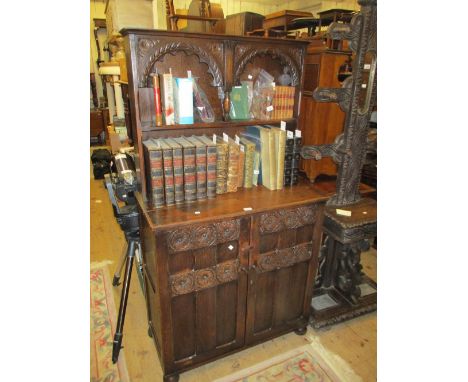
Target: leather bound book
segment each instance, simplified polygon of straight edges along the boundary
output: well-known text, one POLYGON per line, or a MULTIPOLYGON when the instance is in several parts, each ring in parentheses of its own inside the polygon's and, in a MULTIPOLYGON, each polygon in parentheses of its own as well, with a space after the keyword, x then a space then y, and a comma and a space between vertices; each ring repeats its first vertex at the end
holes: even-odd
POLYGON ((228 161, 227 184, 227 192, 236 192, 238 187, 239 165, 240 147, 232 138, 228 137, 228 161))
POLYGON ((291 186, 292 166, 293 159, 294 153, 294 138, 288 138, 286 139, 285 148, 284 171, 284 185, 287 186, 291 186))
POLYGON ((165 199, 167 207, 175 204, 174 178, 173 163, 173 150, 171 146, 167 143, 165 139, 157 139, 160 145, 162 150, 163 161, 164 177, 165 199))
POLYGON ((295 136, 294 139, 293 155, 292 166, 292 174, 291 185, 294 185, 298 183, 299 163, 300 159, 300 155, 302 143, 302 138, 300 137, 295 136))
POLYGON ((143 142, 143 145, 145 149, 145 160, 148 165, 147 168, 147 176, 146 174, 147 183, 150 187, 151 193, 148 198, 151 200, 151 204, 156 208, 161 208, 164 204, 164 181, 163 174, 162 151, 158 143, 151 139, 143 142))
POLYGON ((254 162, 255 150, 256 148, 255 143, 244 137, 241 137, 240 142, 244 145, 245 149, 244 173, 243 187, 247 188, 251 188, 253 185, 253 178, 254 162))
POLYGON ((193 136, 205 145, 206 149, 206 154, 207 162, 206 166, 207 188, 207 198, 216 198, 216 176, 217 154, 217 146, 212 140, 205 136, 193 136))
POLYGON ((173 151, 173 162, 174 184, 174 194, 176 206, 177 205, 184 203, 185 198, 184 193, 184 183, 183 154, 183 150, 182 146, 178 144, 173 138, 168 138, 164 140, 172 147, 173 151))
POLYGON ((227 184, 228 162, 228 144, 223 141, 222 137, 216 136, 217 153, 216 182, 216 194, 222 194, 227 192, 227 184))
POLYGON ((173 139, 183 147, 183 164, 184 184, 185 202, 194 202, 197 198, 196 171, 196 164, 195 145, 189 142, 186 138, 182 137, 178 137, 173 139))
POLYGON ((174 101, 173 78, 171 73, 165 73, 159 75, 160 80, 160 84, 162 104, 163 113, 164 117, 164 121, 166 125, 174 125, 175 121, 174 106, 174 101))
POLYGON ((186 139, 195 146, 195 153, 196 173, 197 199, 202 200, 207 198, 207 146, 195 137, 187 137, 186 139))
POLYGON ((238 188, 243 187, 244 183, 244 179, 245 161, 245 146, 241 143, 239 143, 239 149, 240 147, 239 156, 239 161, 238 182, 237 184, 238 188))

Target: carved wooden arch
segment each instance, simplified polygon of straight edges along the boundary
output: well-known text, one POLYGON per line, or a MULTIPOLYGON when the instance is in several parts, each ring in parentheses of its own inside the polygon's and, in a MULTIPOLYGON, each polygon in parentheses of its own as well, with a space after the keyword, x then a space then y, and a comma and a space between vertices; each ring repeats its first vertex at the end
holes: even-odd
POLYGON ((143 68, 139 68, 141 73, 139 80, 139 86, 144 87, 146 86, 154 64, 167 54, 173 54, 177 52, 183 52, 188 55, 196 55, 201 63, 205 63, 208 67, 208 72, 212 75, 213 79, 212 86, 223 87, 223 77, 220 69, 216 61, 209 53, 199 46, 194 44, 189 44, 183 41, 169 42, 160 44, 154 40, 146 39, 141 39, 138 46, 140 58, 144 61, 142 64, 143 68))
POLYGON ((241 74, 244 70, 247 64, 253 60, 257 56, 261 56, 268 55, 275 59, 279 59, 282 64, 287 66, 290 70, 292 81, 292 86, 296 86, 300 84, 300 71, 298 66, 290 56, 284 52, 279 49, 275 48, 270 48, 256 49, 257 48, 247 51, 241 58, 237 66, 235 74, 235 79, 238 80, 241 74))

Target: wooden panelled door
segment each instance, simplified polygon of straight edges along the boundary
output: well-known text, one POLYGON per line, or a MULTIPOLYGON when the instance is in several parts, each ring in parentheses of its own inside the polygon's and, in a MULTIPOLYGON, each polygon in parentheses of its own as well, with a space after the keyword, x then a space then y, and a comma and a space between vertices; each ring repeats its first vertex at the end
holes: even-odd
POLYGON ((317 219, 321 216, 321 205, 314 205, 277 210, 256 215, 253 219, 252 236, 252 242, 250 258, 248 301, 246 331, 246 344, 256 342, 292 328, 300 328, 307 326, 312 288, 306 288, 312 285, 317 264, 311 264, 312 253, 319 248, 313 241, 318 241, 317 219))
POLYGON ((169 294, 172 335, 172 365, 178 367, 190 365, 244 345, 246 299, 247 295, 247 275, 250 232, 250 218, 246 217, 195 225, 166 232, 167 263, 169 270, 169 294))

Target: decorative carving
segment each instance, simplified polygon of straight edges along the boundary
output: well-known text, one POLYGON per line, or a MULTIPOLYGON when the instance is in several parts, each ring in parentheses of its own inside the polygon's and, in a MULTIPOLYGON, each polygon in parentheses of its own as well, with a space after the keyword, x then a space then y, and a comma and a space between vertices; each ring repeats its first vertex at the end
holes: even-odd
POLYGON ((259 255, 258 261, 257 272, 265 272, 270 271, 277 269, 288 267, 300 262, 306 261, 310 259, 312 255, 312 242, 302 244, 292 247, 288 248, 265 253, 259 255))
POLYGON ((313 93, 314 100, 318 102, 334 102, 338 103, 340 107, 343 112, 347 112, 351 95, 352 77, 348 77, 343 81, 342 88, 316 88, 313 93))
POLYGON ((360 201, 359 187, 361 171, 365 160, 367 144, 367 131, 370 118, 376 100, 377 40, 377 30, 376 25, 377 19, 376 0, 358 0, 361 7, 361 13, 353 17, 350 25, 332 24, 327 31, 332 39, 350 39, 350 46, 356 53, 353 63, 352 76, 345 81, 345 89, 321 89, 314 92, 319 100, 331 100, 339 102, 341 107, 347 114, 344 127, 343 140, 338 151, 336 147, 328 146, 321 150, 316 147, 310 148, 304 145, 302 152, 309 155, 307 159, 312 158, 321 158, 322 153, 331 155, 338 164, 337 192, 326 204, 334 206, 343 206, 360 201), (364 66, 365 60, 372 59, 365 88, 362 87, 364 66), (362 91, 366 92, 365 97, 360 96, 362 91), (361 107, 362 99, 366 102, 361 107))
POLYGON ((363 273, 362 270, 362 266, 360 263, 360 255, 363 250, 368 250, 370 246, 368 240, 360 240, 362 241, 344 245, 338 256, 338 264, 336 278, 336 286, 341 292, 355 304, 357 304, 361 293, 359 286, 362 280, 363 273))
POLYGON ((313 205, 311 206, 301 207, 293 209, 288 209, 261 214, 260 219, 260 224, 259 229, 262 234, 276 232, 287 229, 293 229, 308 224, 313 224, 315 221, 318 205, 313 205))
POLYGON ((289 67, 292 80, 292 86, 296 86, 300 85, 300 62, 295 62, 295 60, 291 58, 291 56, 280 49, 276 48, 268 47, 266 48, 257 48, 248 50, 237 62, 234 77, 236 81, 239 81, 240 77, 244 70, 247 64, 253 60, 257 56, 263 56, 267 55, 272 57, 274 59, 279 59, 282 65, 285 65, 289 67))
POLYGON ((188 273, 179 274, 172 276, 170 282, 173 295, 177 295, 189 293, 193 290, 195 285, 194 280, 194 272, 186 272, 188 273))
POLYGON ((238 240, 240 233, 240 219, 233 219, 205 225, 200 225, 193 227, 180 228, 175 230, 169 231, 167 237, 167 244, 170 252, 178 252, 196 249, 211 246, 229 241, 238 240))
POLYGON ((341 163, 341 158, 344 153, 343 149, 344 147, 343 134, 341 134, 336 137, 334 144, 314 145, 309 145, 301 147, 301 156, 305 159, 311 159, 320 160, 324 157, 331 157, 336 164, 341 163))
POLYGON ((229 282, 237 279, 239 271, 239 259, 224 262, 211 267, 195 270, 188 271, 171 275, 169 280, 172 294, 172 296, 182 295, 213 287, 217 285, 229 282))
POLYGON ((174 54, 177 52, 183 52, 188 55, 192 54, 196 55, 201 63, 207 64, 209 73, 213 76, 212 86, 223 86, 223 77, 221 71, 217 62, 213 55, 208 53, 204 48, 196 44, 190 43, 183 41, 169 41, 167 42, 155 40, 147 38, 141 38, 138 42, 139 71, 140 75, 138 80, 140 87, 146 87, 151 72, 155 63, 163 58, 167 54, 174 54))
POLYGON ((328 236, 325 237, 325 238, 322 246, 319 253, 318 266, 317 273, 315 278, 314 287, 316 289, 322 287, 324 279, 325 266, 327 257, 327 255, 329 248, 330 241, 328 236))

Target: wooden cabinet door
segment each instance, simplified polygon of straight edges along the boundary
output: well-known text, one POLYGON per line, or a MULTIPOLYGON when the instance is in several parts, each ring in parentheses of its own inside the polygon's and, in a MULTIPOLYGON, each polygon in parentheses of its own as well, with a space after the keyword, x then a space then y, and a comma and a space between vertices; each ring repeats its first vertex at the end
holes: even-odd
MULTIPOLYGON (((165 359, 166 366, 173 370, 187 367, 244 345, 247 284, 247 272, 242 270, 248 268, 248 258, 250 231, 250 218, 236 218, 181 227, 164 233, 160 246, 165 246, 168 293, 162 300, 168 303, 162 309, 168 309, 169 323, 165 329, 170 332, 162 334, 168 336, 170 344, 169 351, 165 359)), ((158 255, 163 251, 159 250, 158 255)))
POLYGON ((312 295, 313 282, 317 266, 319 243, 320 228, 323 211, 323 204, 315 204, 293 208, 284 209, 258 214, 253 219, 251 251, 250 258, 246 336, 246 342, 251 343, 263 340, 293 328, 301 328, 307 325, 310 309, 310 302, 312 295))

